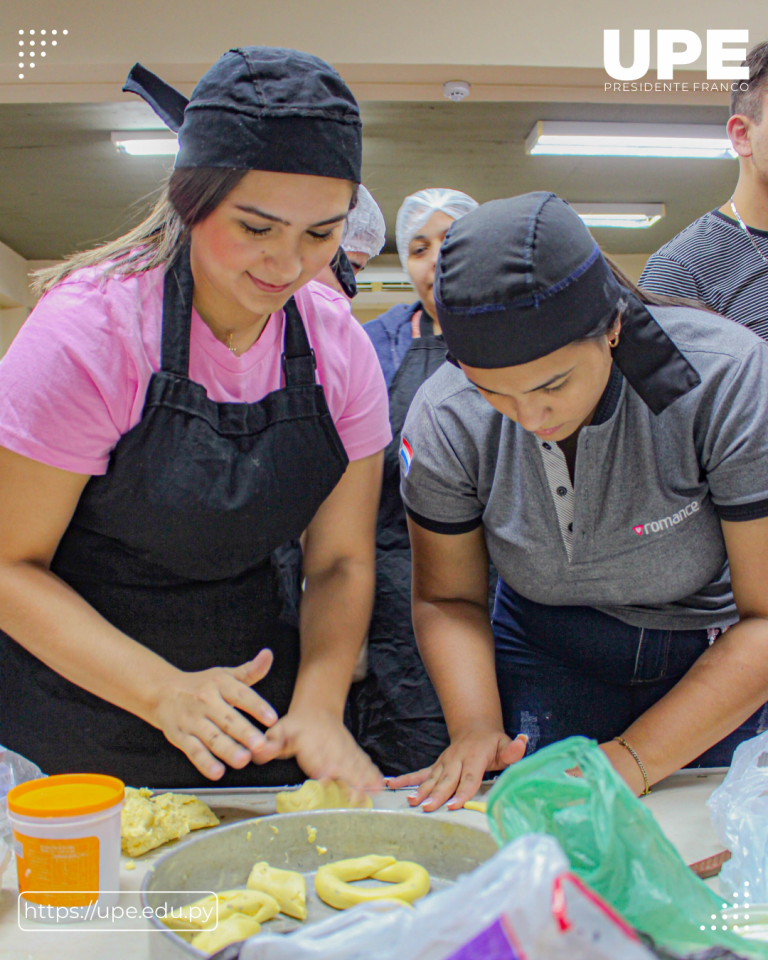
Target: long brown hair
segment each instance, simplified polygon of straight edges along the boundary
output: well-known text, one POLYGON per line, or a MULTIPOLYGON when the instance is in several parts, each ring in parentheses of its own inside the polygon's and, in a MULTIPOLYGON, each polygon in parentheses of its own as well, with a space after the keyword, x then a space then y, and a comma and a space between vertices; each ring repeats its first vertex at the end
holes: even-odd
POLYGON ((243 169, 199 167, 175 169, 162 189, 160 196, 148 216, 132 230, 118 238, 89 250, 75 253, 57 265, 33 273, 32 290, 40 296, 78 269, 106 264, 104 275, 125 275, 142 273, 172 261, 188 238, 190 230, 209 215, 239 183, 247 171, 243 169))

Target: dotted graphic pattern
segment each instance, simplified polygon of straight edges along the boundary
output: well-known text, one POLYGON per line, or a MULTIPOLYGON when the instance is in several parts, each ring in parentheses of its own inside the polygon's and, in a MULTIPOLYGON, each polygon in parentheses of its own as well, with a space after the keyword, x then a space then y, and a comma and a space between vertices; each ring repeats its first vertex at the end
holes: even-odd
POLYGON ((60 38, 67 36, 70 32, 66 29, 61 30, 57 29, 18 29, 18 36, 19 59, 18 64, 19 71, 18 78, 22 80, 33 75, 26 72, 35 69, 37 64, 42 64, 42 58, 46 58, 58 46, 60 38))

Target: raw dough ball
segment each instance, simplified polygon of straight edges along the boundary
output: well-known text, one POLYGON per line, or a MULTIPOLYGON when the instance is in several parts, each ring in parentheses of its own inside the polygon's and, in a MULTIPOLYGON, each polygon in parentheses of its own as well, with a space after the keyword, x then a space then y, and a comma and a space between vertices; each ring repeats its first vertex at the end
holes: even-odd
POLYGON ((219 825, 219 820, 207 805, 193 796, 169 793, 154 797, 149 789, 125 788, 125 801, 121 814, 121 831, 122 851, 132 857, 138 856, 167 842, 183 837, 192 830, 219 825))
POLYGON ((260 924, 251 917, 236 913, 220 922, 216 929, 199 932, 192 940, 192 945, 198 949, 209 954, 215 953, 232 943, 242 941, 260 932, 260 924))
POLYGON ((349 787, 342 781, 324 781, 308 780, 297 790, 279 792, 276 798, 276 808, 278 813, 298 812, 325 809, 354 808, 363 808, 368 809, 373 807, 371 797, 366 795, 363 801, 354 801, 349 787))
POLYGON ((398 900, 410 903, 426 895, 430 888, 429 874, 421 865, 406 861, 397 861, 394 857, 370 856, 339 861, 321 866, 315 875, 315 890, 322 901, 337 909, 346 909, 359 903, 366 903, 375 900, 398 900), (351 882, 370 878, 392 884, 388 887, 352 887, 351 882))
POLYGON ((306 919, 306 880, 300 873, 271 867, 267 862, 259 862, 254 865, 247 882, 247 889, 261 891, 268 894, 276 900, 282 913, 300 920, 306 919))

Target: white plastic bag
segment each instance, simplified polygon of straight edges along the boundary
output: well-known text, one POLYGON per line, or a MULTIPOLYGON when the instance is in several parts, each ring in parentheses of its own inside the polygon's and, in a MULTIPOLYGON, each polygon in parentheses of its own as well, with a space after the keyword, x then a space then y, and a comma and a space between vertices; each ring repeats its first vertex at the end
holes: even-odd
POLYGON ((423 899, 412 909, 383 901, 353 908, 312 926, 289 935, 258 935, 241 946, 239 960, 386 960, 519 960, 650 960, 654 956, 637 938, 633 931, 598 897, 569 872, 569 864, 557 842, 548 836, 522 836, 454 885, 423 899))
POLYGON ((734 753, 730 769, 724 781, 712 794, 708 801, 712 824, 720 842, 731 851, 732 858, 724 864, 719 876, 720 890, 725 898, 741 902, 768 903, 768 797, 768 731, 739 745, 734 753))
POLYGON ((46 776, 35 764, 21 756, 0 746, 0 881, 10 862, 13 848, 12 833, 6 814, 6 797, 11 788, 20 783, 46 776))

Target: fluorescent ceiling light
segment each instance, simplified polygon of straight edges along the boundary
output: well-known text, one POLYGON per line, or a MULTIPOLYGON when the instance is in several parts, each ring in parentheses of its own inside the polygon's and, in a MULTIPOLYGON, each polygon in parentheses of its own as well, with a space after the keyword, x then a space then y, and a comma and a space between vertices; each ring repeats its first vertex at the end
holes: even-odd
POLYGON ((166 130, 148 130, 144 131, 124 131, 111 133, 111 141, 119 152, 132 155, 143 156, 176 155, 179 149, 177 137, 173 132, 166 130))
POLYGON ((737 156, 723 126, 717 125, 629 123, 614 122, 543 121, 539 120, 526 139, 526 153, 534 155, 641 157, 687 158, 704 158, 719 159, 737 156))
POLYGON ((387 292, 412 292, 414 288, 408 274, 399 268, 391 267, 379 267, 374 266, 365 268, 358 273, 356 280, 358 292, 372 292, 376 293, 387 292))
POLYGON ((607 203, 574 203, 570 205, 588 227, 597 228, 647 229, 660 220, 665 214, 665 205, 661 203, 636 204, 632 203, 617 204, 607 203))

